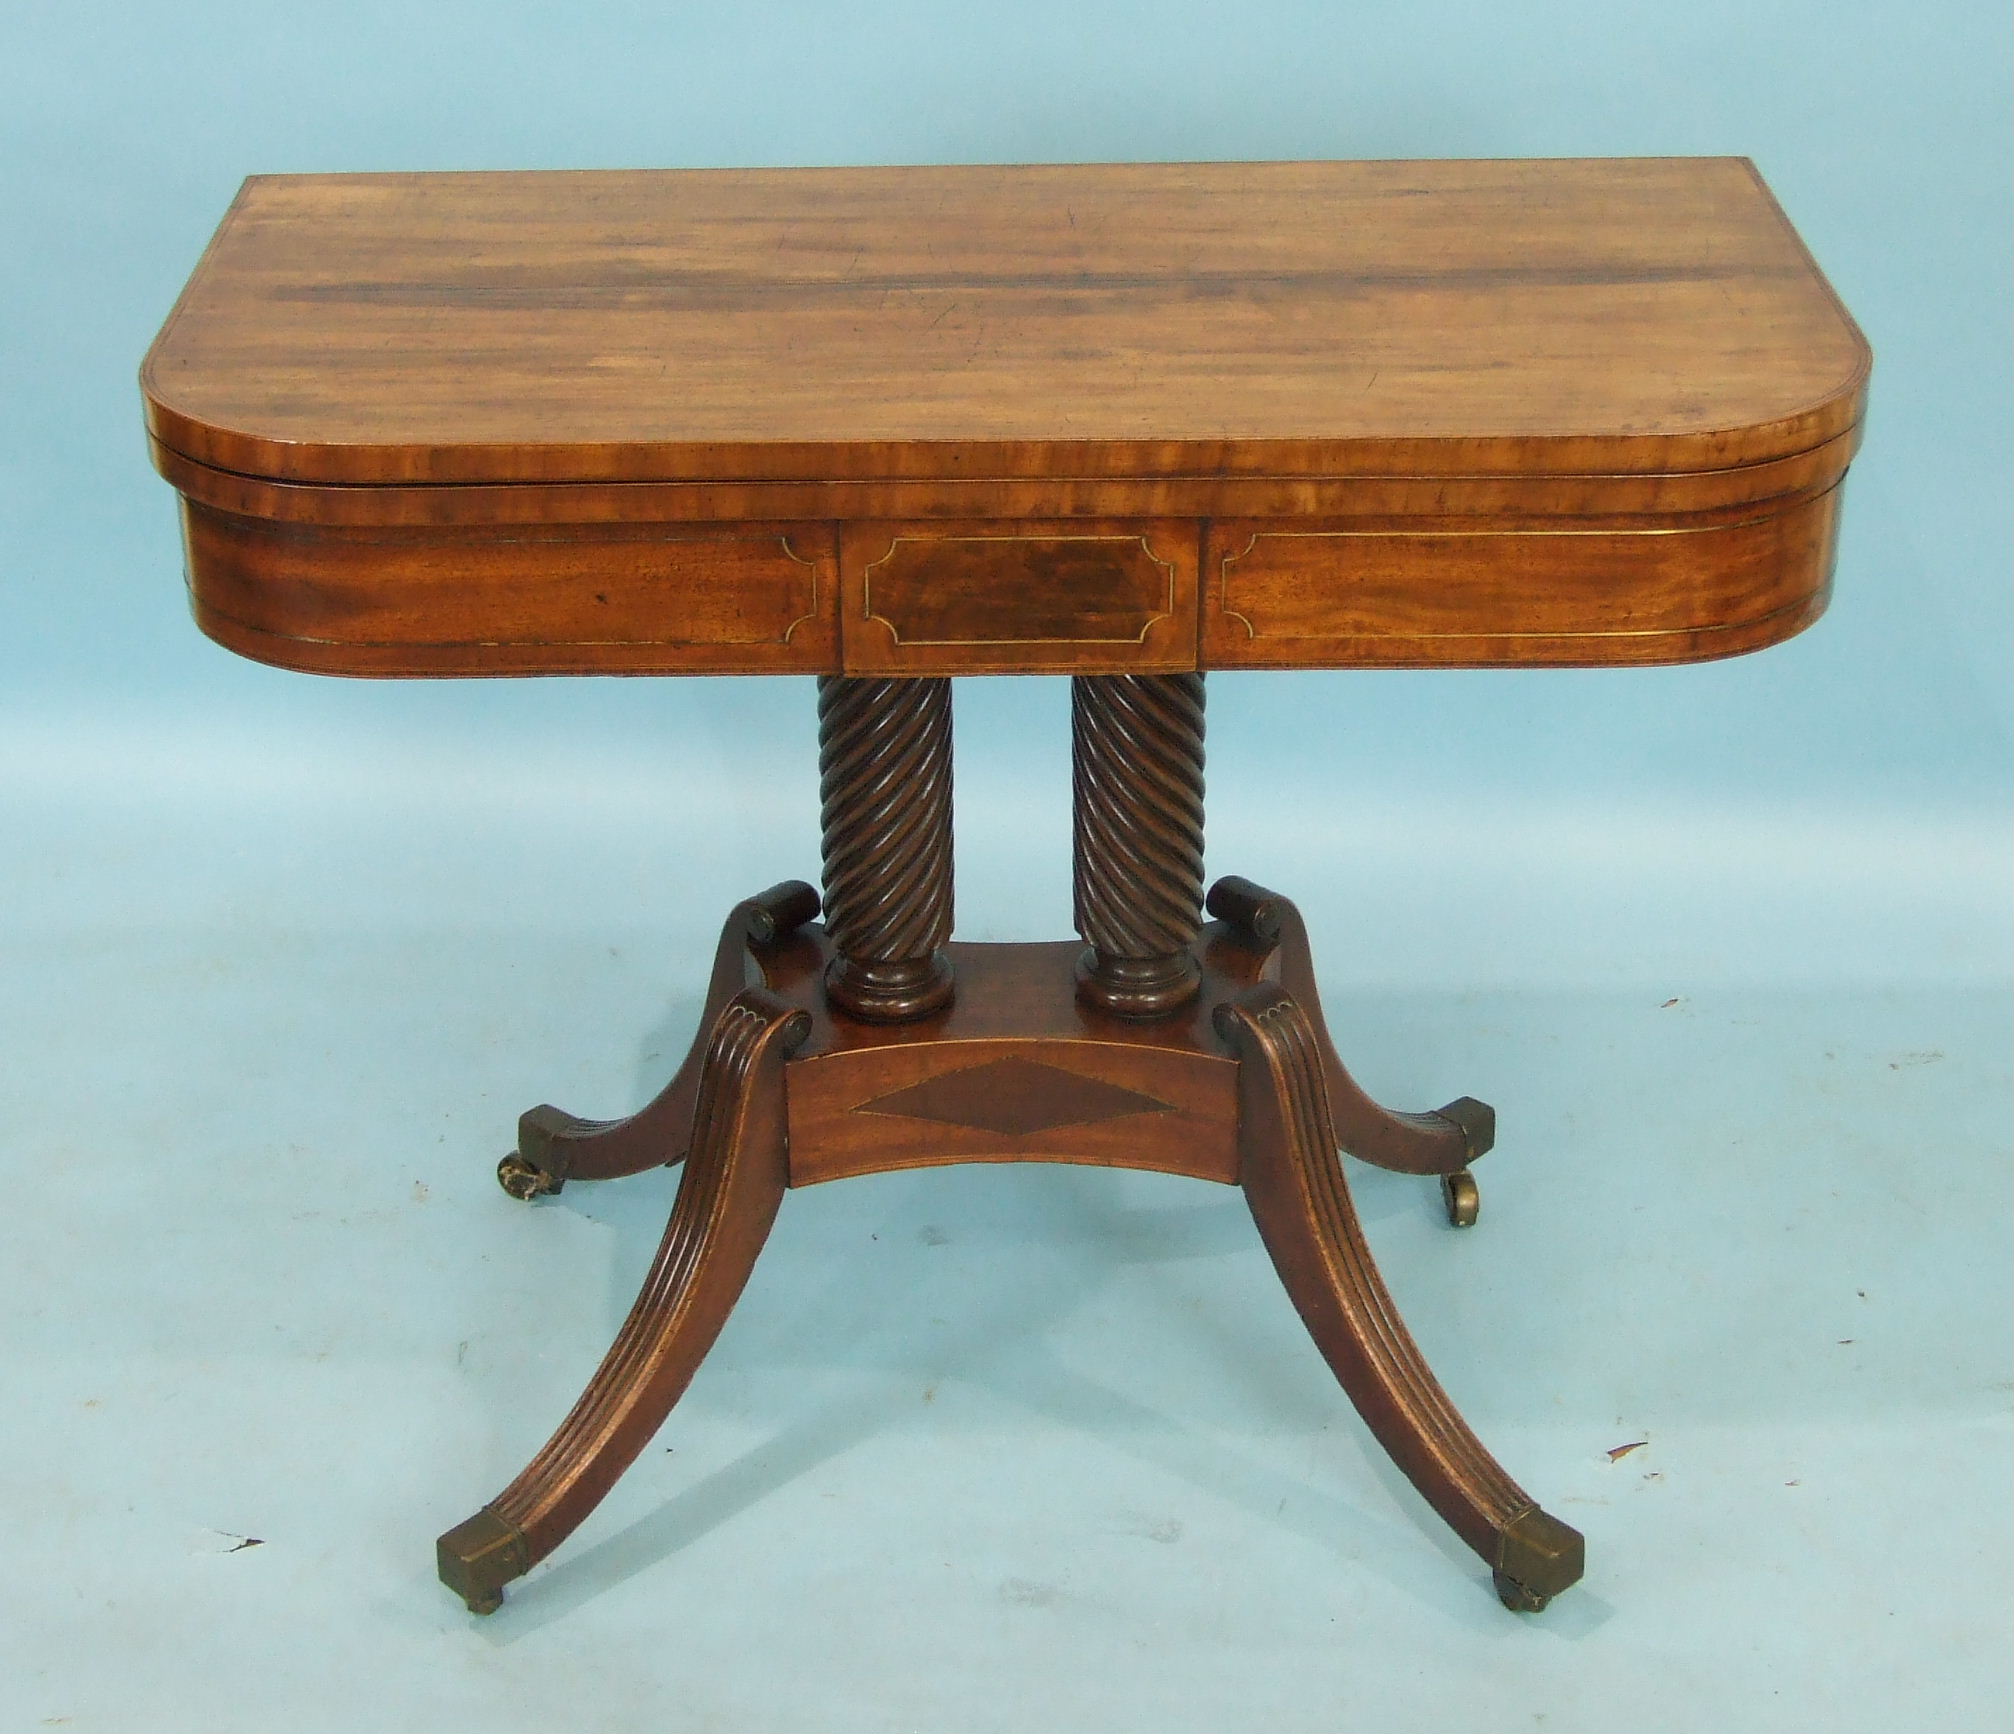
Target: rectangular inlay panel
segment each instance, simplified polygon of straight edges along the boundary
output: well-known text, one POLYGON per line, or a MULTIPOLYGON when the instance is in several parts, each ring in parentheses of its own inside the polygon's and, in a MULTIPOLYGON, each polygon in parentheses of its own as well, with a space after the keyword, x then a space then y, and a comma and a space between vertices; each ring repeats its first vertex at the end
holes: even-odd
POLYGON ((847 673, 942 674, 991 670, 1170 671, 1195 667, 1197 525, 1184 521, 1090 523, 871 524, 846 527, 842 549, 842 646, 847 673))
POLYGON ((1207 667, 1582 665, 1684 661, 1729 654, 1789 636, 1822 609, 1832 570, 1839 494, 1838 490, 1744 507, 1720 521, 1561 529, 1544 524, 1415 529, 1398 522, 1286 526, 1276 521, 1216 522, 1208 533, 1201 650, 1207 667))
POLYGON ((1056 1039, 1003 1038, 886 1045, 799 1058, 787 1068, 791 1182, 798 1186, 883 1169, 979 1161, 1045 1161, 1136 1167, 1236 1182, 1236 1064, 1183 1049, 1056 1039))
POLYGON ((647 525, 459 527, 453 530, 304 528, 222 514, 191 504, 185 508, 190 586, 203 627, 234 649, 281 665, 350 673, 503 673, 519 663, 557 672, 574 655, 587 667, 656 672, 823 672, 836 662, 836 537, 830 525, 737 526, 731 533, 647 525))

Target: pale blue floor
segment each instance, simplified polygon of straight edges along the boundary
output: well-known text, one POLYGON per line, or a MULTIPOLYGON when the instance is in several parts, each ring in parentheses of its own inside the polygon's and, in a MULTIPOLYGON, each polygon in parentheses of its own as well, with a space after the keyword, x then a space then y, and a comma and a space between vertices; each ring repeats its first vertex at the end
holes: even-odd
MULTIPOLYGON (((737 802, 698 752, 640 812, 621 770, 516 756, 510 793, 482 782, 481 758, 438 764, 309 742, 268 764, 256 743, 25 744, 5 766, 5 1158, 0 1729, 153 1734, 444 1728, 816 1734, 894 1730, 1547 1731, 1999 1729, 2009 1692, 2009 998, 2002 983, 1999 844, 1966 830, 1751 856, 1739 826, 1669 867, 1679 820, 1612 813, 1576 852, 1573 816, 1503 829, 1488 873, 1436 853, 1428 820, 1400 803, 1361 814, 1347 854, 1305 813, 1290 833, 1223 791, 1211 865, 1274 876, 1310 909, 1336 1034, 1367 1087, 1404 1107, 1474 1092, 1502 1115, 1474 1232, 1444 1228, 1428 1183, 1352 1168, 1373 1247, 1443 1382, 1516 1477, 1588 1536, 1589 1578, 1537 1619, 1517 1619, 1369 1443, 1279 1290, 1236 1192, 1157 1176, 1049 1168, 955 1169, 853 1180, 792 1195, 738 1312, 666 1430, 579 1535, 481 1621, 433 1582, 432 1537, 494 1494, 563 1414, 618 1323, 655 1244, 675 1177, 662 1172, 521 1207, 490 1178, 517 1110, 546 1097, 594 1114, 633 1106, 683 1050, 718 915, 736 894, 813 863, 808 817, 764 818, 809 796, 802 765, 737 802)), ((1057 807, 1017 817, 1010 790, 970 817, 962 870, 971 937, 1050 937, 1067 925, 1057 807)))

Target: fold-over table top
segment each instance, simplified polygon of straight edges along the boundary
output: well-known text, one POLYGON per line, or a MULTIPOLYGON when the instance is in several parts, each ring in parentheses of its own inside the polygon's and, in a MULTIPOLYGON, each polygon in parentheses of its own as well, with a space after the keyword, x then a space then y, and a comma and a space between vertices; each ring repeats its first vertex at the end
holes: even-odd
POLYGON ((245 476, 318 484, 1040 477, 1669 474, 1729 469, 1810 451, 1856 426, 1867 369, 1867 348, 1748 162, 1738 158, 279 176, 249 180, 145 363, 150 429, 173 454, 245 476))

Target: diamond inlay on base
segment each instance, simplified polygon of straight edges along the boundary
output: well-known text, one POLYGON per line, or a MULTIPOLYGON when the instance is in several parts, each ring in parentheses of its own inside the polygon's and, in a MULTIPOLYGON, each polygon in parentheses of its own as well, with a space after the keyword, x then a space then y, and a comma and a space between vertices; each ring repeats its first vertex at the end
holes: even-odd
POLYGON ((1173 1112, 1171 1103, 1094 1078, 1029 1060, 1008 1058, 949 1072, 860 1105, 853 1112, 921 1119, 1014 1137, 1140 1114, 1173 1112))

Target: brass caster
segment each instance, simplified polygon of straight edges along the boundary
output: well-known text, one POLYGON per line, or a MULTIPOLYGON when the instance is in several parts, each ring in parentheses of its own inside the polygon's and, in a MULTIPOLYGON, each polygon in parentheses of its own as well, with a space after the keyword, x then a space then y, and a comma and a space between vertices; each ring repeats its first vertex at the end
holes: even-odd
POLYGON ((505 1584, 522 1575, 531 1567, 529 1542, 521 1530, 487 1507, 437 1540, 437 1566, 441 1582, 463 1599, 470 1614, 488 1615, 503 1604, 505 1584))
POLYGON ((1461 1169, 1441 1177, 1441 1191, 1448 1222, 1457 1229, 1475 1226, 1479 1215, 1480 1199, 1477 1183, 1469 1170, 1461 1169))
POLYGON ((1580 1581, 1584 1568, 1584 1539, 1579 1532, 1535 1506, 1518 1515, 1499 1535, 1492 1575, 1494 1589, 1505 1608, 1517 1613, 1538 1613, 1545 1609, 1554 1595, 1580 1581))
POLYGON ((515 1151, 501 1159, 497 1166, 497 1178, 504 1191, 515 1199, 528 1202, 540 1196, 558 1194, 565 1181, 536 1165, 515 1151))
POLYGON ((1499 1599, 1506 1608, 1515 1613, 1539 1613, 1547 1607, 1551 1597, 1534 1590, 1500 1570, 1492 1573, 1493 1586, 1499 1599))

